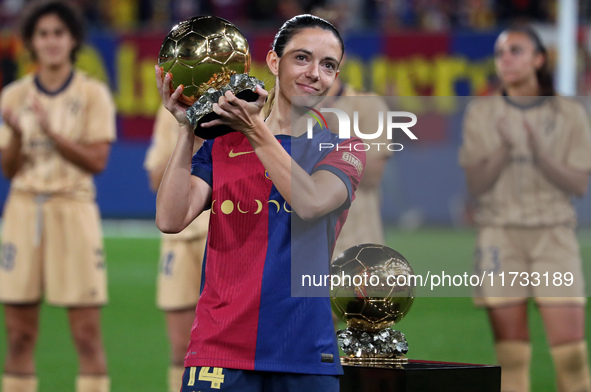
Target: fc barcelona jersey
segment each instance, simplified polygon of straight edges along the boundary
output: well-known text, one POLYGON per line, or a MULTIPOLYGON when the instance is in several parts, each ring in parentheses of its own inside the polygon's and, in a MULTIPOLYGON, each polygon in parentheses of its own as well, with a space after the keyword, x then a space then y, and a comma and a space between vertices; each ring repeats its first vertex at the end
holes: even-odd
POLYGON ((342 139, 325 129, 314 133, 312 138, 277 135, 278 142, 309 175, 319 170, 328 170, 340 178, 347 188, 348 198, 342 206, 320 218, 310 221, 301 220, 279 193, 247 139, 237 132, 206 141, 192 159, 192 173, 207 182, 212 188, 210 227, 203 267, 201 292, 185 362, 185 367, 204 366, 251 370, 331 375, 342 374, 328 297, 300 297, 292 295, 292 256, 304 255, 305 262, 328 274, 333 246, 361 178, 365 162, 365 152, 355 150, 359 139, 342 139))

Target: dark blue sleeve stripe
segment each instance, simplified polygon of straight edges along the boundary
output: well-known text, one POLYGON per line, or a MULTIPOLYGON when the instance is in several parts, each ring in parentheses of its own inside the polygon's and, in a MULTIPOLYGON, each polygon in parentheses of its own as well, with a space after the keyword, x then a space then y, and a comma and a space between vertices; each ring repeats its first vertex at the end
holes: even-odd
POLYGON ((326 170, 334 174, 341 179, 346 186, 348 194, 347 201, 339 208, 343 209, 347 209, 350 207, 352 194, 353 194, 352 187, 349 176, 339 169, 333 166, 324 164, 326 165, 321 165, 315 168, 314 172, 321 170, 326 170))

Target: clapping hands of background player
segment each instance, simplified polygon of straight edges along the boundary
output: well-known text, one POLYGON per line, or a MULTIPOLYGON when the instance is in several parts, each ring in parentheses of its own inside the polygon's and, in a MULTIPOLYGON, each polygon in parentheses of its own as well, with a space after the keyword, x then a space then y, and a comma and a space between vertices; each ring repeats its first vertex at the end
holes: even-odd
MULTIPOLYGON (((53 136, 49 125, 49 120, 46 111, 41 103, 37 97, 34 97, 32 107, 33 111, 36 116, 38 122, 43 133, 50 137, 53 136)), ((4 122, 8 125, 14 136, 18 137, 22 137, 22 129, 20 125, 20 120, 19 115, 9 108, 6 108, 2 114, 4 122)))
POLYGON ((20 126, 20 122, 19 117, 11 108, 7 108, 2 112, 3 120, 9 127, 13 135, 18 138, 22 138, 22 130, 20 126))
MULTIPOLYGON (((535 160, 539 156, 541 149, 541 142, 540 138, 538 134, 531 126, 528 121, 524 119, 523 124, 526 134, 527 141, 531 151, 535 160)), ((506 117, 501 117, 497 122, 497 128, 502 144, 510 150, 515 146, 514 137, 511 133, 507 122, 506 117)))

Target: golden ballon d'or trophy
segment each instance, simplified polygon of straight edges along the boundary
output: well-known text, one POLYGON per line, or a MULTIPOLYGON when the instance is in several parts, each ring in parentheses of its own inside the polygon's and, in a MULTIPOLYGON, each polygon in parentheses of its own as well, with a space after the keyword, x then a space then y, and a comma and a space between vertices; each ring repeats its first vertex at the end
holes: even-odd
MULTIPOLYGON (((500 392, 500 367, 496 366, 406 359, 408 344, 403 333, 389 328, 404 318, 414 302, 416 285, 420 283, 407 260, 398 252, 384 245, 374 244, 364 244, 349 248, 333 261, 331 269, 331 305, 335 314, 346 323, 347 329, 337 331, 337 341, 345 356, 341 357, 344 373, 340 381, 340 392, 500 392)), ((438 320, 433 319, 433 325, 437 325, 438 320)))
POLYGON ((213 105, 227 91, 231 91, 239 98, 252 102, 259 98, 255 91, 257 85, 264 88, 263 82, 247 75, 250 70, 251 56, 247 40, 234 24, 224 19, 213 16, 198 16, 182 22, 173 27, 164 40, 159 52, 158 63, 165 71, 173 74, 172 84, 175 89, 181 84, 185 87, 180 101, 187 105, 193 105, 187 109, 187 116, 191 124, 195 129, 195 135, 205 139, 210 139, 235 131, 229 127, 222 125, 209 128, 200 128, 200 124, 220 117, 213 111, 213 105))
POLYGON ((340 285, 333 286, 331 290, 331 305, 335 314, 347 324, 347 329, 336 331, 339 346, 346 356, 341 359, 342 363, 402 364, 409 362, 405 355, 408 351, 408 345, 403 333, 389 328, 405 317, 414 302, 414 288, 408 277, 415 274, 408 261, 398 252, 386 246, 377 244, 364 244, 349 248, 332 262, 331 276, 338 278, 340 285))

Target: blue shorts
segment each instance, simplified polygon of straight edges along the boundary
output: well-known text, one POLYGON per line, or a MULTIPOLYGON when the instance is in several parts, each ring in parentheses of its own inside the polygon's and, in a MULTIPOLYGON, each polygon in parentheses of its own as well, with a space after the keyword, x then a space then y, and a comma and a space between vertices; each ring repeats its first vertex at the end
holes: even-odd
POLYGON ((339 381, 338 376, 316 375, 289 373, 255 371, 210 367, 190 367, 185 369, 181 392, 214 392, 218 391, 237 392, 339 392, 339 381))

